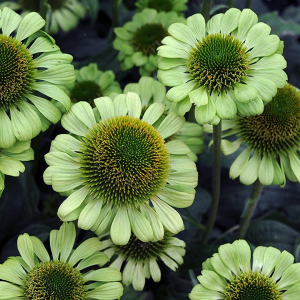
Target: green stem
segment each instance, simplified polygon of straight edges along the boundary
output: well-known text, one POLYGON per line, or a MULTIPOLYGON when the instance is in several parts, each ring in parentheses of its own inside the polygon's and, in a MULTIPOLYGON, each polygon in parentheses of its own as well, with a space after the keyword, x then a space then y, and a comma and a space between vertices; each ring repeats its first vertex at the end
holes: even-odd
POLYGON ((253 1, 249 0, 246 0, 245 7, 246 8, 250 8, 251 6, 251 2, 253 1))
POLYGON ((228 0, 228 8, 230 8, 234 7, 234 0, 228 0))
POLYGON ((261 194, 263 187, 263 185, 257 180, 253 185, 251 193, 250 198, 248 198, 245 205, 245 209, 242 215, 240 225, 238 236, 239 239, 243 239, 245 236, 255 209, 261 194))
POLYGON ((222 129, 222 125, 221 120, 218 125, 213 125, 213 172, 212 177, 213 175, 212 182, 212 203, 210 208, 210 212, 206 226, 206 230, 202 238, 202 242, 204 245, 207 241, 214 226, 217 214, 219 204, 220 192, 220 184, 221 162, 221 147, 222 129))
POLYGON ((213 0, 203 0, 202 4, 202 8, 201 12, 206 22, 209 20, 210 16, 210 12, 212 1, 213 0))
POLYGON ((119 24, 119 2, 121 1, 117 0, 113 0, 111 1, 112 17, 112 25, 113 27, 117 27, 119 24))
POLYGON ((40 0, 40 8, 39 13, 44 20, 46 20, 47 8, 48 0, 40 0))

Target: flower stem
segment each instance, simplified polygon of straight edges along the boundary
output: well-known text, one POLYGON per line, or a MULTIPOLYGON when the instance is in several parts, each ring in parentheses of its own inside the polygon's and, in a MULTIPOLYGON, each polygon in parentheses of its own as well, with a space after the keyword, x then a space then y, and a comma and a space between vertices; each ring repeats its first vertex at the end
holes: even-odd
POLYGON ((209 20, 210 16, 210 12, 212 1, 213 0, 203 0, 202 4, 202 8, 201 12, 206 22, 209 20))
POLYGON ((234 0, 228 0, 228 8, 230 8, 234 7, 234 0))
POLYGON ((213 125, 213 172, 212 177, 213 175, 212 182, 212 204, 210 210, 210 212, 206 226, 206 230, 202 238, 202 242, 204 245, 207 241, 214 226, 217 214, 219 204, 220 192, 220 184, 221 162, 221 145, 222 129, 222 125, 221 120, 218 125, 213 125))
POLYGON ((251 2, 253 1, 249 0, 246 0, 245 7, 246 8, 250 8, 251 6, 251 2))
POLYGON ((112 17, 112 25, 113 27, 117 27, 119 24, 119 2, 121 1, 117 0, 113 0, 111 1, 112 17))
POLYGON ((255 209, 261 194, 263 187, 263 185, 257 180, 253 185, 251 193, 250 198, 248 198, 246 202, 244 211, 241 217, 240 227, 239 231, 238 236, 239 239, 243 239, 245 236, 255 209))

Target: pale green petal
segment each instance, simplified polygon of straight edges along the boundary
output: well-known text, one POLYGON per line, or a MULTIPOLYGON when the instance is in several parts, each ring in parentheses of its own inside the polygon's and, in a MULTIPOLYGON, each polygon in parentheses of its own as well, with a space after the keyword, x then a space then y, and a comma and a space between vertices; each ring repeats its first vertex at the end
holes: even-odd
POLYGON ((262 267, 263 267, 264 262, 264 258, 267 248, 265 247, 259 246, 254 250, 253 255, 253 259, 252 268, 253 272, 261 272, 262 267))
POLYGON ((253 49, 249 52, 250 58, 260 57, 264 56, 268 56, 273 54, 276 53, 277 50, 280 44, 280 40, 278 36, 276 35, 269 35, 261 41, 255 45, 253 49))
POLYGON ((221 27, 222 21, 224 14, 220 13, 211 18, 207 23, 207 32, 210 34, 216 33, 220 33, 221 31, 221 27))
POLYGON ((161 272, 159 267, 155 259, 150 259, 149 263, 150 273, 152 278, 154 282, 159 282, 161 279, 161 272))
POLYGON ((21 297, 24 295, 24 292, 22 288, 10 283, 6 282, 0 282, 0 288, 1 292, 0 299, 3 299, 12 300, 12 297, 18 297, 17 299, 21 299, 23 298, 18 298, 21 297))
POLYGON ((189 298, 192 300, 206 299, 215 300, 219 300, 220 298, 220 293, 217 291, 209 290, 200 284, 194 286, 190 294, 189 293, 189 298))
POLYGON ((23 281, 26 277, 26 273, 20 264, 16 261, 12 259, 8 259, 2 264, 0 264, 0 278, 3 280, 19 285, 23 285, 23 281))
POLYGON ((41 80, 56 84, 64 85, 69 84, 73 82, 75 78, 74 71, 74 67, 70 64, 66 64, 64 65, 57 65, 42 71, 38 71, 36 75, 36 80, 41 80))
POLYGON ((149 106, 149 107, 145 112, 143 117, 142 120, 152 125, 153 124, 162 116, 165 110, 165 105, 161 103, 153 103, 153 104, 149 106))
POLYGON ((201 41, 204 36, 205 38, 205 22, 204 17, 200 14, 195 14, 187 18, 187 24, 188 26, 192 31, 197 40, 201 41))
POLYGON ((300 181, 300 160, 298 156, 295 152, 290 151, 288 157, 289 155, 290 162, 290 166, 298 181, 299 183, 300 181))
POLYGON ((11 176, 18 177, 20 172, 24 172, 25 170, 25 166, 19 161, 15 159, 8 157, 4 156, 0 156, 0 170, 3 174, 11 176))
POLYGON ((221 22, 221 32, 225 34, 230 34, 233 30, 237 28, 241 12, 240 10, 235 8, 230 8, 232 9, 227 10, 224 15, 221 22))
POLYGON ((205 87, 201 87, 197 89, 190 92, 189 95, 191 103, 193 103, 198 107, 207 105, 210 97, 208 92, 205 87))
POLYGON ((274 270, 276 264, 280 256, 281 252, 277 249, 272 247, 268 247, 264 255, 263 266, 261 273, 267 276, 270 276, 274 270))
POLYGON ((74 251, 71 255, 68 261, 68 263, 72 266, 76 265, 76 263, 83 259, 84 259, 92 255, 96 252, 98 252, 101 248, 101 242, 95 237, 91 238, 90 238, 81 243, 74 251))
POLYGON ((216 106, 212 99, 209 96, 208 101, 208 103, 209 104, 198 107, 197 105, 195 108, 195 115, 196 121, 200 124, 210 123, 214 120, 216 113, 216 106))
POLYGON ((241 13, 238 25, 238 29, 237 36, 241 41, 244 41, 249 30, 258 22, 258 18, 257 16, 252 10, 248 9, 244 9, 241 13))
POLYGON ((18 27, 21 21, 21 16, 12 10, 6 7, 5 6, 2 12, 1 22, 2 34, 8 36, 18 27))
POLYGON ((227 140, 222 140, 221 143, 221 148, 222 152, 224 155, 228 155, 232 154, 238 150, 243 140, 239 139, 237 141, 231 142, 227 140))
POLYGON ((95 252, 95 253, 88 257, 82 260, 76 267, 77 271, 78 269, 79 271, 89 267, 97 265, 102 266, 108 262, 109 262, 109 258, 108 257, 105 253, 101 252, 95 252))
POLYGON ((252 101, 256 100, 257 96, 257 92, 256 88, 249 84, 244 84, 236 83, 234 86, 234 92, 235 96, 238 101, 243 103, 252 101))
POLYGON ((160 81, 165 85, 172 87, 180 85, 186 83, 191 79, 189 75, 190 74, 185 73, 187 72, 187 68, 184 66, 180 66, 167 70, 158 70, 157 76, 160 81))
POLYGON ((262 158, 262 160, 259 168, 258 177, 261 184, 266 185, 271 185, 273 181, 274 177, 274 169, 272 161, 275 158, 264 155, 262 158))
POLYGON ((253 48, 254 47, 262 41, 266 39, 267 35, 268 37, 271 31, 271 27, 268 25, 262 22, 258 22, 260 23, 255 24, 249 31, 246 37, 245 44, 245 46, 249 49, 253 48))
POLYGON ((140 118, 141 113, 142 109, 141 102, 139 95, 135 93, 129 92, 128 92, 126 96, 126 102, 128 110, 128 115, 136 118, 140 118))
POLYGON ((75 117, 84 124, 87 128, 92 129, 96 124, 96 122, 93 111, 89 103, 82 101, 83 102, 76 103, 76 104, 72 106, 71 110, 75 117))
POLYGON ((234 100, 230 97, 228 93, 220 93, 220 94, 217 99, 215 106, 216 106, 216 112, 219 118, 222 119, 232 119, 236 116, 237 110, 237 106, 234 100))
POLYGON ((284 300, 293 300, 297 299, 298 295, 299 297, 300 289, 300 284, 298 284, 300 283, 296 284, 288 288, 287 291, 284 292, 283 297, 284 295, 284 300))
POLYGON ((249 160, 246 166, 243 170, 240 175, 240 180, 243 184, 247 185, 251 185, 252 184, 257 180, 258 176, 259 169, 261 162, 261 160, 260 155, 256 152, 255 152, 253 157, 249 160))
POLYGON ((229 171, 230 178, 234 179, 238 177, 242 173, 246 166, 248 162, 249 157, 251 153, 251 150, 247 148, 237 157, 233 163, 230 168, 230 173, 229 171))
POLYGON ((166 203, 158 198, 154 196, 151 200, 155 210, 159 216, 161 220, 161 221, 166 229, 173 233, 177 233, 183 230, 184 228, 183 222, 181 217, 179 213, 166 203))
POLYGON ((289 266, 293 264, 294 260, 294 256, 287 252, 288 251, 283 251, 278 258, 275 266, 275 270, 273 274, 272 275, 272 279, 277 282, 281 277, 283 273, 289 266))
POLYGON ((81 205, 81 204, 89 193, 89 188, 85 187, 82 187, 82 188, 72 193, 60 206, 57 213, 59 217, 63 220, 65 216, 69 214, 81 205))
POLYGON ((172 140, 166 143, 166 144, 169 154, 186 154, 190 152, 190 148, 183 142, 179 140, 172 140))
POLYGON ((87 297, 88 295, 89 299, 98 299, 107 300, 116 299, 120 299, 123 294, 123 287, 121 283, 117 282, 113 282, 109 283, 103 284, 102 285, 92 290, 87 292, 87 297))
POLYGON ((0 110, 0 124, 1 122, 0 131, 0 148, 7 148, 13 146, 13 145, 16 141, 15 135, 14 135, 11 121, 7 115, 5 110, 0 110))
POLYGON ((186 59, 180 58, 168 58, 160 57, 158 61, 158 68, 164 70, 172 69, 172 68, 180 66, 184 66, 186 62, 186 59))
POLYGON ((299 282, 300 270, 300 263, 296 263, 288 267, 283 273, 280 281, 277 283, 278 289, 282 290, 299 282))
MULTIPOLYGON (((196 82, 192 80, 190 81, 182 84, 172 88, 167 92, 166 96, 169 101, 177 103, 178 102, 182 100, 189 95, 193 88, 195 87, 196 83, 196 82)), ((201 89, 200 93, 202 92, 202 93, 206 93, 205 89, 203 92, 202 91, 201 89)), ((191 98, 191 102, 195 103, 197 102, 193 102, 191 98)), ((199 97, 200 99, 200 95, 198 95, 199 97)))
POLYGON ((188 26, 181 23, 175 23, 171 25, 170 25, 168 29, 168 31, 170 34, 171 35, 177 39, 186 43, 194 47, 197 43, 197 37, 194 33, 188 26))
POLYGON ((30 236, 26 233, 24 234, 19 236, 17 240, 17 247, 19 252, 21 256, 29 267, 32 269, 33 268, 35 264, 34 259, 33 245, 31 241, 30 236))
POLYGON ((30 12, 32 13, 27 14, 22 20, 18 28, 16 36, 15 35, 16 40, 17 40, 21 41, 33 34, 39 30, 45 25, 45 21, 44 20, 39 14, 35 12, 30 12))
MULTIPOLYGON (((88 130, 89 128, 80 121, 78 119, 75 115, 72 110, 65 114, 64 114, 61 120, 61 123, 64 128, 71 133, 81 136, 85 136, 88 132, 88 130)), ((74 107, 76 105, 75 103, 74 107)), ((81 103, 76 103, 79 104, 81 103)))
POLYGON ((97 198, 95 198, 87 204, 81 212, 78 221, 78 227, 83 229, 85 230, 89 230, 95 223, 99 215, 100 210, 101 212, 102 202, 97 198))
POLYGON ((226 281, 215 273, 214 271, 207 270, 203 270, 201 274, 203 276, 199 276, 199 281, 203 287, 207 288, 209 290, 214 291, 218 291, 223 293, 225 291, 226 281))
POLYGON ((266 78, 259 78, 259 80, 258 80, 254 77, 247 77, 247 78, 245 81, 246 83, 251 85, 257 89, 259 95, 263 101, 268 102, 277 94, 277 88, 276 86, 273 82, 266 78))
POLYGON ((238 253, 236 247, 235 248, 233 244, 223 244, 225 245, 221 245, 218 250, 219 255, 222 261, 227 267, 229 270, 233 272, 236 276, 240 274, 241 273, 239 260, 240 258, 238 255, 238 253))
POLYGON ((279 54, 273 54, 273 55, 265 57, 263 57, 258 61, 255 63, 251 65, 251 69, 260 70, 265 70, 269 69, 273 70, 275 68, 281 69, 285 69, 287 67, 287 63, 283 56, 279 54))
POLYGON ((262 114, 264 109, 264 104, 262 100, 258 95, 257 98, 255 101, 251 101, 246 103, 241 103, 243 102, 236 101, 236 104, 238 109, 238 113, 239 115, 244 117, 246 116, 250 116, 262 114))
POLYGON ((116 215, 112 223, 110 232, 111 238, 114 243, 114 244, 121 245, 126 245, 128 242, 130 238, 131 232, 131 228, 128 214, 126 208, 120 207, 118 210, 116 215))
POLYGON ((94 102, 101 116, 101 120, 103 120, 103 121, 112 117, 115 115, 114 111, 114 107, 112 99, 108 97, 101 97, 96 99, 95 98, 94 102))
POLYGON ((33 246, 33 251, 38 258, 43 262, 45 262, 50 261, 50 257, 44 245, 41 241, 41 240, 34 236, 30 236, 31 241, 33 246))
POLYGON ((174 48, 170 46, 164 45, 159 47, 158 48, 157 55, 162 57, 169 58, 178 58, 183 59, 181 58, 188 59, 189 55, 185 50, 181 49, 174 48))
POLYGON ((74 245, 76 237, 76 232, 75 227, 73 223, 70 223, 64 222, 62 226, 60 227, 57 238, 58 238, 60 253, 60 261, 67 262, 74 245))
POLYGON ((165 139, 170 136, 176 133, 183 125, 185 121, 186 120, 182 117, 178 117, 175 112, 171 112, 171 113, 167 115, 167 116, 162 122, 157 129, 161 136, 165 139))
POLYGON ((275 68, 271 70, 259 70, 251 71, 251 75, 255 76, 255 78, 259 81, 262 79, 267 78, 275 84, 277 88, 284 88, 287 83, 287 74, 281 69, 275 68))
POLYGON ((154 236, 153 235, 153 231, 150 223, 143 214, 142 214, 136 209, 132 208, 128 208, 128 215, 130 222, 130 224, 132 231, 137 238, 143 242, 148 242, 152 240, 153 240, 154 236))
POLYGON ((124 116, 128 113, 128 109, 126 103, 126 95, 122 94, 120 94, 115 97, 113 101, 114 107, 114 114, 115 116, 119 116, 123 115, 124 116))
MULTIPOLYGON (((166 36, 162 41, 162 43, 166 45, 177 49, 187 51, 185 52, 190 53, 192 50, 192 46, 188 43, 186 43, 181 40, 179 40, 171 36, 166 36)), ((186 27, 188 28, 187 25, 186 27)), ((181 25, 183 25, 182 23, 181 25)))
POLYGON ((286 179, 285 175, 283 171, 279 165, 276 159, 273 159, 272 162, 273 162, 274 172, 274 179, 272 184, 279 185, 282 187, 284 187, 286 183, 286 179))

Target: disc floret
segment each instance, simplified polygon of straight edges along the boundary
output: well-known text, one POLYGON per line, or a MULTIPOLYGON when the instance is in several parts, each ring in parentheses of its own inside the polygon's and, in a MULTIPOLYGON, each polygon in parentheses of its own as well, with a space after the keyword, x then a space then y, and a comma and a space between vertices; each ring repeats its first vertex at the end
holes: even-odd
POLYGON ((89 132, 84 140, 84 146, 82 150, 81 161, 81 166, 83 174, 86 180, 86 185, 90 187, 91 193, 98 197, 115 206, 128 206, 136 207, 146 201, 158 192, 166 184, 170 169, 170 161, 168 152, 163 139, 155 129, 149 124, 137 118, 126 116, 120 116, 100 122, 95 128, 89 132))
POLYGON ((27 275, 24 281, 24 291, 25 299, 37 300, 42 299, 71 300, 84 300, 86 295, 83 278, 80 272, 67 263, 59 261, 51 261, 47 262, 42 262, 34 267, 27 275))
POLYGON ((14 105, 23 100, 30 90, 35 78, 36 73, 35 66, 32 56, 27 48, 19 41, 12 37, 1 34, 0 37, 0 110, 7 110, 10 106, 14 105))
POLYGON ((214 91, 218 94, 223 91, 225 92, 229 89, 233 89, 235 83, 242 81, 245 76, 247 76, 247 72, 250 63, 249 56, 246 48, 241 41, 229 34, 226 35, 219 33, 208 35, 202 39, 190 53, 187 61, 187 65, 189 72, 199 86, 205 87, 208 91, 210 93, 214 91))

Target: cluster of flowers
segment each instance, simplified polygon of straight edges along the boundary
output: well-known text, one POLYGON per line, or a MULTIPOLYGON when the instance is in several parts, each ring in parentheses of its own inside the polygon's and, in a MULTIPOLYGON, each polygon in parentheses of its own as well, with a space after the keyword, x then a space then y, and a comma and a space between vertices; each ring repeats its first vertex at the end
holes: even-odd
MULTIPOLYGON (((286 83, 287 77, 284 70, 286 63, 282 55, 283 45, 277 36, 270 34, 270 26, 258 22, 257 17, 251 10, 231 9, 210 19, 207 24, 200 13, 185 19, 178 13, 186 8, 183 0, 169 1, 169 12, 148 8, 143 9, 121 28, 115 28, 116 38, 114 42, 123 71, 137 65, 142 76, 138 83, 130 83, 122 90, 112 71, 101 72, 94 63, 75 71, 71 65, 72 56, 62 53, 51 36, 41 30, 46 23, 27 1, 20 1, 11 8, 24 10, 22 17, 7 6, 0 10, 0 193, 4 190, 5 175, 16 176, 26 168, 20 161, 33 160, 30 140, 59 120, 68 133, 59 135, 52 141, 50 151, 44 158, 49 166, 44 173, 44 181, 56 191, 67 197, 58 210, 58 216, 64 222, 59 230, 52 230, 50 234, 51 258, 43 244, 38 238, 24 234, 19 237, 17 243, 20 256, 10 258, 0 266, 0 299, 118 299, 124 294, 121 279, 125 285, 132 284, 135 290, 143 290, 146 277, 160 282, 161 274, 157 261, 161 260, 173 271, 183 262, 185 243, 174 236, 184 228, 181 216, 174 208, 184 208, 193 204, 198 178, 196 166, 197 155, 203 151, 203 130, 210 132, 212 124, 217 124, 224 118, 224 136, 237 135, 237 141, 222 140, 222 149, 225 154, 235 153, 243 142, 248 146, 238 157, 230 169, 230 176, 250 185, 258 179, 263 185, 276 184, 284 186, 286 179, 300 182, 300 160, 298 155, 300 136, 300 97, 298 89, 286 83), (93 231, 98 237, 90 238, 74 249, 76 230, 72 221, 78 221, 78 228, 93 231), (194 105, 197 124, 185 121, 184 115, 194 105), (150 77, 157 69, 160 82, 150 77), (101 267, 110 261, 109 267, 101 267), (167 93, 165 86, 171 87, 167 93)), ((189 299, 259 299, 290 299, 294 299, 300 290, 299 276, 300 264, 293 264, 293 256, 274 248, 259 247, 254 250, 252 261, 250 248, 244 240, 221 246, 218 253, 204 263, 202 274, 198 277, 200 284, 193 288, 189 299)), ((60 27, 66 31, 74 27, 84 13, 83 6, 77 1, 66 0, 63 7, 58 7, 56 1, 48 1, 53 9, 47 21, 48 32, 57 32, 60 27), (64 25, 63 18, 72 15, 72 24, 64 25)), ((158 1, 138 1, 139 10, 158 1)))

